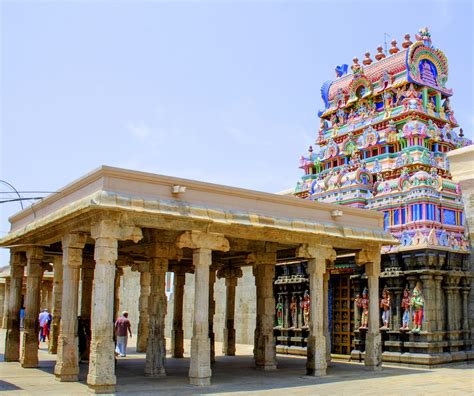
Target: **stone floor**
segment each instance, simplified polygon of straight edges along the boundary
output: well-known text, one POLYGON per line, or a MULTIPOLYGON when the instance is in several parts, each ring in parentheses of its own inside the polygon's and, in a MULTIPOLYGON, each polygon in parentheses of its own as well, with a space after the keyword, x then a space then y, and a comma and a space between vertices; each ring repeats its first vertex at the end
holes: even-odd
MULTIPOLYGON (((262 395, 398 395, 461 395, 474 394, 474 378, 473 365, 463 364, 453 365, 442 368, 426 369, 385 366, 381 372, 370 372, 365 370, 363 365, 340 360, 333 362, 328 370, 328 374, 324 379, 305 376, 305 359, 300 357, 278 356, 279 368, 276 372, 261 372, 253 369, 252 347, 247 345, 239 345, 237 349, 238 356, 232 357, 217 356, 213 369, 212 386, 199 388, 186 383, 189 364, 188 354, 184 359, 167 359, 168 376, 164 378, 147 378, 143 376, 144 362, 144 354, 130 353, 134 348, 132 341, 127 357, 117 360, 117 394, 132 394, 189 395, 203 394, 262 395)), ((9 394, 20 395, 84 395, 88 393, 85 381, 87 373, 87 364, 81 364, 80 383, 61 383, 56 381, 53 374, 55 356, 47 354, 47 345, 42 342, 40 352, 40 366, 36 369, 22 369, 18 363, 3 363, 3 354, 5 330, 0 330, 0 396, 9 394)), ((219 352, 221 345, 216 342, 216 351, 219 352)))

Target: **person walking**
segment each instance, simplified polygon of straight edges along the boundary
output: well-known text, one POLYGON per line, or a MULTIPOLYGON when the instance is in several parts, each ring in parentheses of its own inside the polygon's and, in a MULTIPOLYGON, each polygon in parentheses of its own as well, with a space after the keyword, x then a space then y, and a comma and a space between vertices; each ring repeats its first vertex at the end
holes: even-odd
POLYGON ((26 309, 22 306, 20 310, 20 328, 22 328, 23 330, 24 326, 25 310, 26 309))
POLYGON ((40 330, 39 337, 39 341, 41 341, 45 342, 47 337, 49 341, 49 325, 51 321, 51 316, 47 309, 46 308, 39 314, 39 318, 38 316, 40 330))
POLYGON ((128 312, 123 310, 122 316, 117 319, 115 323, 116 341, 117 339, 116 346, 116 352, 122 357, 126 357, 126 350, 127 346, 128 336, 127 331, 132 339, 131 325, 128 317, 128 312))

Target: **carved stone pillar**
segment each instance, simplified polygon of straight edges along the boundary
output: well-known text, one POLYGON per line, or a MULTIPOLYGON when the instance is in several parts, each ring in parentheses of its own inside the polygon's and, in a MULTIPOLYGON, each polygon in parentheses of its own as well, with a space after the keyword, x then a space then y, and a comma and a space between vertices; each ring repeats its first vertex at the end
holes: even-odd
POLYGON ((27 261, 23 253, 11 251, 10 268, 10 290, 6 312, 6 331, 5 346, 4 361, 19 361, 20 353, 20 315, 22 291, 23 282, 24 268, 27 261))
POLYGON ((257 310, 254 353, 256 365, 258 369, 267 370, 274 370, 277 368, 276 353, 276 348, 273 333, 275 306, 273 291, 273 285, 275 274, 276 252, 271 251, 258 252, 254 253, 254 264, 253 268, 256 284, 257 310))
POLYGON ((381 368, 382 360, 381 336, 379 331, 380 323, 379 296, 380 254, 380 248, 370 250, 362 250, 356 254, 356 262, 358 265, 365 264, 365 272, 368 280, 369 296, 368 330, 366 338, 365 363, 366 368, 373 370, 378 370, 381 368))
POLYGON ((184 342, 183 319, 183 304, 184 296, 185 276, 185 272, 181 271, 176 271, 174 274, 174 287, 173 324, 171 345, 172 355, 175 358, 183 358, 184 350, 184 342))
MULTIPOLYGON (((417 282, 418 282, 418 276, 412 275, 410 275, 405 278, 407 279, 409 286, 410 294, 412 294, 417 282)), ((413 316, 411 313, 409 316, 409 328, 413 329, 413 316)))
POLYGON ((403 290, 403 280, 399 277, 395 277, 391 278, 387 278, 387 282, 388 286, 387 289, 390 293, 392 297, 391 304, 390 313, 390 317, 391 315, 389 326, 391 330, 398 331, 402 323, 402 318, 401 305, 403 290))
POLYGON ((4 284, 0 284, 0 328, 4 328, 4 321, 6 327, 6 318, 5 321, 6 316, 5 311, 6 313, 5 308, 8 309, 8 305, 6 302, 7 299, 5 295, 7 294, 7 282, 8 284, 8 295, 9 293, 9 287, 10 279, 6 278, 4 284))
POLYGON ((448 332, 452 332, 458 330, 457 326, 456 309, 456 299, 455 295, 458 291, 459 277, 455 276, 449 276, 449 275, 445 277, 445 285, 444 287, 446 295, 446 307, 447 319, 446 328, 448 332))
POLYGON ((89 257, 85 257, 82 264, 82 271, 81 276, 82 282, 81 305, 81 318, 85 321, 90 321, 91 317, 92 301, 92 295, 94 275, 95 263, 93 259, 89 257))
POLYGON ((43 256, 43 249, 36 247, 27 248, 27 274, 26 297, 24 327, 21 361, 22 368, 35 368, 38 364, 38 346, 39 326, 38 319, 40 308, 40 292, 43 274, 43 268, 42 264, 43 256))
POLYGON ((88 360, 90 356, 90 330, 91 320, 92 300, 92 296, 94 275, 95 263, 92 257, 84 257, 83 259, 81 275, 82 280, 81 303, 81 317, 83 325, 86 327, 86 332, 88 335, 86 347, 80 358, 84 360, 88 360))
POLYGON ((165 364, 166 356, 165 337, 164 326, 167 303, 165 291, 166 273, 168 269, 168 256, 158 251, 164 247, 157 243, 153 253, 149 256, 150 260, 151 287, 148 305, 149 309, 149 329, 145 369, 145 375, 151 377, 159 377, 166 376, 165 364))
POLYGON ((151 280, 150 267, 148 262, 138 263, 138 270, 140 273, 140 286, 139 309, 139 318, 137 334, 137 341, 136 352, 146 352, 149 333, 149 298, 151 291, 151 280))
POLYGON ((423 316, 423 330, 430 332, 438 330, 436 320, 433 319, 436 313, 436 305, 435 284, 433 279, 433 275, 429 274, 424 274, 419 276, 422 283, 422 290, 424 299, 423 316))
POLYGON ((436 302, 435 307, 436 327, 438 331, 445 331, 444 310, 444 295, 441 284, 442 284, 443 276, 441 275, 434 275, 435 291, 435 296, 436 302))
POLYGON ((63 271, 62 256, 55 256, 53 263, 54 278, 53 285, 53 301, 52 318, 50 340, 49 349, 49 353, 53 354, 57 354, 58 345, 58 341, 60 330, 61 313, 62 305, 62 293, 63 271))
POLYGON ((215 308, 214 289, 216 278, 216 270, 220 267, 219 263, 218 265, 212 264, 209 269, 209 325, 208 329, 209 329, 210 353, 210 359, 211 363, 215 363, 215 334, 213 328, 213 324, 215 312, 215 308))
POLYGON ((331 338, 329 332, 329 284, 330 274, 328 270, 326 270, 323 275, 323 319, 324 317, 323 324, 323 331, 326 342, 326 360, 328 364, 331 360, 331 338))
POLYGON ((63 294, 61 316, 60 332, 58 342, 57 358, 54 372, 57 380, 64 382, 78 381, 79 367, 78 341, 77 330, 78 295, 79 291, 80 269, 82 262, 82 254, 86 239, 86 235, 82 233, 75 234, 66 234, 62 239, 63 260, 62 264, 63 270, 63 294))
POLYGON ((202 386, 210 384, 212 371, 210 365, 209 319, 209 269, 212 263, 212 250, 229 251, 229 241, 219 234, 204 233, 193 231, 184 233, 177 239, 177 246, 181 249, 185 247, 193 249, 193 262, 195 270, 194 311, 193 336, 191 342, 191 357, 189 373, 190 384, 202 386))
POLYGON ((120 308, 120 292, 121 278, 123 274, 123 270, 121 267, 117 267, 115 272, 114 285, 114 311, 113 318, 114 322, 120 315, 121 317, 120 308))
POLYGON ((235 295, 238 278, 243 276, 242 270, 238 267, 233 267, 229 266, 219 270, 217 274, 218 278, 224 278, 226 286, 226 298, 225 321, 225 326, 224 330, 222 351, 225 356, 235 356, 236 348, 236 341, 235 326, 234 322, 235 318, 235 295))
POLYGON ((312 246, 304 245, 299 248, 297 255, 308 259, 308 273, 310 285, 310 334, 308 338, 307 351, 307 360, 306 367, 307 375, 318 376, 325 376, 326 374, 328 356, 327 351, 328 346, 326 338, 330 336, 326 330, 326 324, 328 327, 328 318, 324 316, 327 312, 328 292, 328 285, 329 275, 325 276, 327 269, 327 263, 331 264, 336 258, 336 254, 333 248, 325 246, 312 246))
POLYGON ((462 296, 462 330, 466 333, 465 335, 465 339, 469 334, 469 315, 468 306, 470 290, 471 290, 470 285, 470 278, 466 277, 462 279, 462 290, 461 288, 462 296))
POLYGON ((87 382, 90 391, 98 393, 114 393, 116 379, 115 374, 115 364, 113 334, 114 324, 112 320, 114 313, 114 294, 115 264, 118 254, 118 240, 132 239, 135 243, 142 238, 141 230, 133 225, 121 224, 114 218, 109 219, 105 218, 92 225, 90 234, 95 241, 95 248, 94 252, 95 264, 92 300, 91 328, 92 336, 87 382))

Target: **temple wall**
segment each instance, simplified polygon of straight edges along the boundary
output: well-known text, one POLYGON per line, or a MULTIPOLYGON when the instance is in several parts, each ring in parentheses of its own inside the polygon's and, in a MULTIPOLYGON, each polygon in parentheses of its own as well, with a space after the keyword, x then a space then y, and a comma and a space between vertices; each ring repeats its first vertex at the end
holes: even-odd
MULTIPOLYGON (((471 251, 474 240, 474 145, 469 146, 454 150, 448 153, 448 157, 450 166, 450 170, 454 180, 460 183, 465 211, 466 228, 468 231, 471 243, 471 251)), ((471 291, 469 299, 469 316, 470 328, 474 330, 474 279, 471 279, 471 291)), ((470 271, 474 271, 474 256, 471 252, 470 258, 470 271)), ((471 329, 471 337, 473 338, 474 333, 471 329)))
POLYGON ((120 301, 120 312, 126 310, 129 314, 129 319, 131 323, 133 336, 136 337, 139 317, 138 303, 140 294, 140 273, 137 271, 132 271, 130 267, 123 267, 123 275, 121 278, 120 301))

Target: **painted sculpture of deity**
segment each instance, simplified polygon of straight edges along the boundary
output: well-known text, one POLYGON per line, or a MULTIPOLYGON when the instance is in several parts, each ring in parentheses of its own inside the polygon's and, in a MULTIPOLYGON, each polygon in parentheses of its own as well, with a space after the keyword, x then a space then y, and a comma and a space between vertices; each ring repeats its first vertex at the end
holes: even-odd
POLYGON ((404 331, 409 330, 408 323, 409 325, 410 307, 410 303, 411 299, 410 294, 408 287, 406 287, 403 293, 403 298, 401 303, 402 311, 403 309, 402 323, 402 327, 399 329, 404 331))
POLYGON ((387 289, 384 289, 382 293, 382 297, 380 301, 380 307, 382 310, 382 317, 383 325, 380 329, 389 329, 390 317, 391 300, 390 293, 387 289))
POLYGON ((365 287, 362 294, 362 298, 358 294, 355 300, 357 307, 362 309, 361 320, 361 325, 358 329, 367 329, 368 327, 368 314, 369 306, 368 291, 365 287))
POLYGON ((282 297, 280 296, 279 295, 278 302, 276 305, 277 317, 277 325, 278 327, 282 327, 283 325, 283 308, 282 297))
POLYGON ((412 333, 418 333, 421 331, 423 316, 424 298, 422 292, 421 283, 418 281, 413 291, 410 303, 413 310, 413 326, 412 333))
POLYGON ((297 297, 294 295, 293 294, 290 305, 291 321, 291 325, 290 327, 294 328, 298 327, 297 324, 297 297))
POLYGON ((306 290, 304 294, 303 300, 300 304, 303 311, 304 328, 305 327, 309 327, 310 317, 310 304, 311 304, 310 300, 310 296, 308 290, 306 290))

